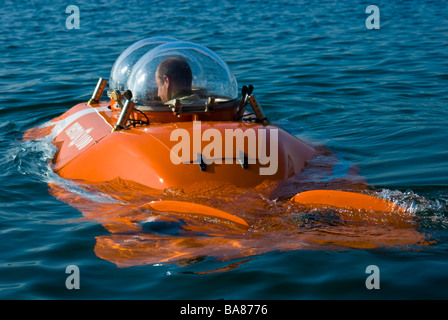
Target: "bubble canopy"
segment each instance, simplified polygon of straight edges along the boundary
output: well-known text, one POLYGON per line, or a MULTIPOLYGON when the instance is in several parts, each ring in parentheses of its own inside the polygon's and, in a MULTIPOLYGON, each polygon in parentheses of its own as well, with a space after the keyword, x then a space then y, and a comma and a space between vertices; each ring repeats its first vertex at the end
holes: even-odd
MULTIPOLYGON (((238 98, 238 92, 237 81, 227 65, 221 58, 208 48, 194 43, 180 41, 176 39, 167 37, 152 37, 136 42, 124 51, 116 61, 111 71, 109 82, 109 89, 122 91, 131 90, 135 104, 145 106, 161 105, 170 102, 163 101, 159 95, 159 87, 164 80, 156 81, 156 73, 160 64, 174 59, 184 61, 191 70, 188 83, 189 96, 188 103, 193 104, 200 104, 212 97, 217 102, 234 100, 238 98)), ((184 72, 173 69, 167 77, 184 77, 184 72)), ((171 90, 172 95, 168 98, 174 99, 175 90, 171 90)), ((160 71, 157 76, 161 80, 162 76, 160 71)))

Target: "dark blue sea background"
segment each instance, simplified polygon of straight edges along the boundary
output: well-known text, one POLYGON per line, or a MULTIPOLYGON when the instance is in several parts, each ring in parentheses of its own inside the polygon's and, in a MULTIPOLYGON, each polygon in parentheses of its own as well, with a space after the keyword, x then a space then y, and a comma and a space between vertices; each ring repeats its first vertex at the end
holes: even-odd
MULTIPOLYGON (((170 1, 0 1, 0 48, 0 299, 448 299, 448 2, 427 0, 395 1, 170 1), (431 240, 431 245, 405 250, 396 248, 275 251, 258 255, 230 270, 213 272, 241 260, 221 262, 209 257, 190 265, 160 264, 122 268, 94 254, 95 237, 108 233, 101 224, 84 218, 77 209, 50 195, 48 183, 58 179, 47 164, 54 151, 46 145, 21 140, 25 131, 53 119, 76 104, 89 99, 99 77, 108 79, 112 65, 122 51, 138 40, 153 36, 169 36, 203 45, 215 51, 231 68, 241 89, 242 85, 254 84, 256 97, 270 119, 310 144, 326 146, 341 158, 359 168, 359 174, 386 197, 395 197, 412 207, 419 221, 419 227, 431 240), (76 4, 80 11, 80 29, 66 29, 66 7, 76 4), (380 270, 380 289, 366 289, 366 268, 375 264, 380 270), (77 265, 80 271, 80 289, 67 290, 66 283, 68 265, 77 265), (380 10, 380 29, 368 30, 366 7, 376 4, 380 10)), ((80 190, 79 196, 95 200, 96 195, 80 190)))

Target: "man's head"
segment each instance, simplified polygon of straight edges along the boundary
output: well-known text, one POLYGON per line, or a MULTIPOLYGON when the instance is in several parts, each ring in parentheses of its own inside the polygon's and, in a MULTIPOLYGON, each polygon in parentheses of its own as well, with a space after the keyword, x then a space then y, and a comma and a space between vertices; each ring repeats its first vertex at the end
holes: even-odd
POLYGON ((192 72, 190 67, 188 63, 185 59, 181 58, 167 58, 160 63, 156 71, 155 78, 158 88, 158 95, 161 99, 163 103, 165 103, 170 100, 175 93, 181 90, 191 91, 192 81, 192 72))

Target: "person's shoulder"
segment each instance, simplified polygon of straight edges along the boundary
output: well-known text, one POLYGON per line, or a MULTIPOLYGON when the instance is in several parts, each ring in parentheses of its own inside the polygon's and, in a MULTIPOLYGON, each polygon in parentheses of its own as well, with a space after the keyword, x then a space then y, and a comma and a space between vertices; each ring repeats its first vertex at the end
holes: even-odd
POLYGON ((176 100, 180 100, 180 103, 183 104, 199 104, 204 103, 204 100, 200 98, 197 94, 192 94, 177 98, 176 99, 172 99, 166 102, 165 104, 168 105, 175 105, 176 101, 176 100))

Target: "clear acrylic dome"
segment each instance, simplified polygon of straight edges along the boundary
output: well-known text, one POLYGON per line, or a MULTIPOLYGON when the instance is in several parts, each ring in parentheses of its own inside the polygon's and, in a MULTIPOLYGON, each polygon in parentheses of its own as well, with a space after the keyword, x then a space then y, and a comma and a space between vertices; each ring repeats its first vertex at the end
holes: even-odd
POLYGON ((184 42, 171 38, 147 38, 136 43, 123 52, 117 60, 112 70, 109 85, 111 90, 117 89, 121 91, 131 89, 135 105, 149 106, 162 103, 159 96, 156 72, 160 64, 165 60, 171 58, 179 58, 187 62, 191 72, 191 91, 198 100, 205 101, 209 98, 214 98, 216 102, 233 100, 238 98, 238 89, 236 79, 224 61, 211 50, 200 45, 188 42, 184 42))
POLYGON ((151 37, 139 41, 135 43, 130 46, 124 51, 121 54, 117 59, 112 67, 109 82, 109 89, 114 90, 125 91, 128 78, 135 63, 146 53, 157 46, 164 43, 172 41, 178 41, 177 39, 169 37, 151 37))

